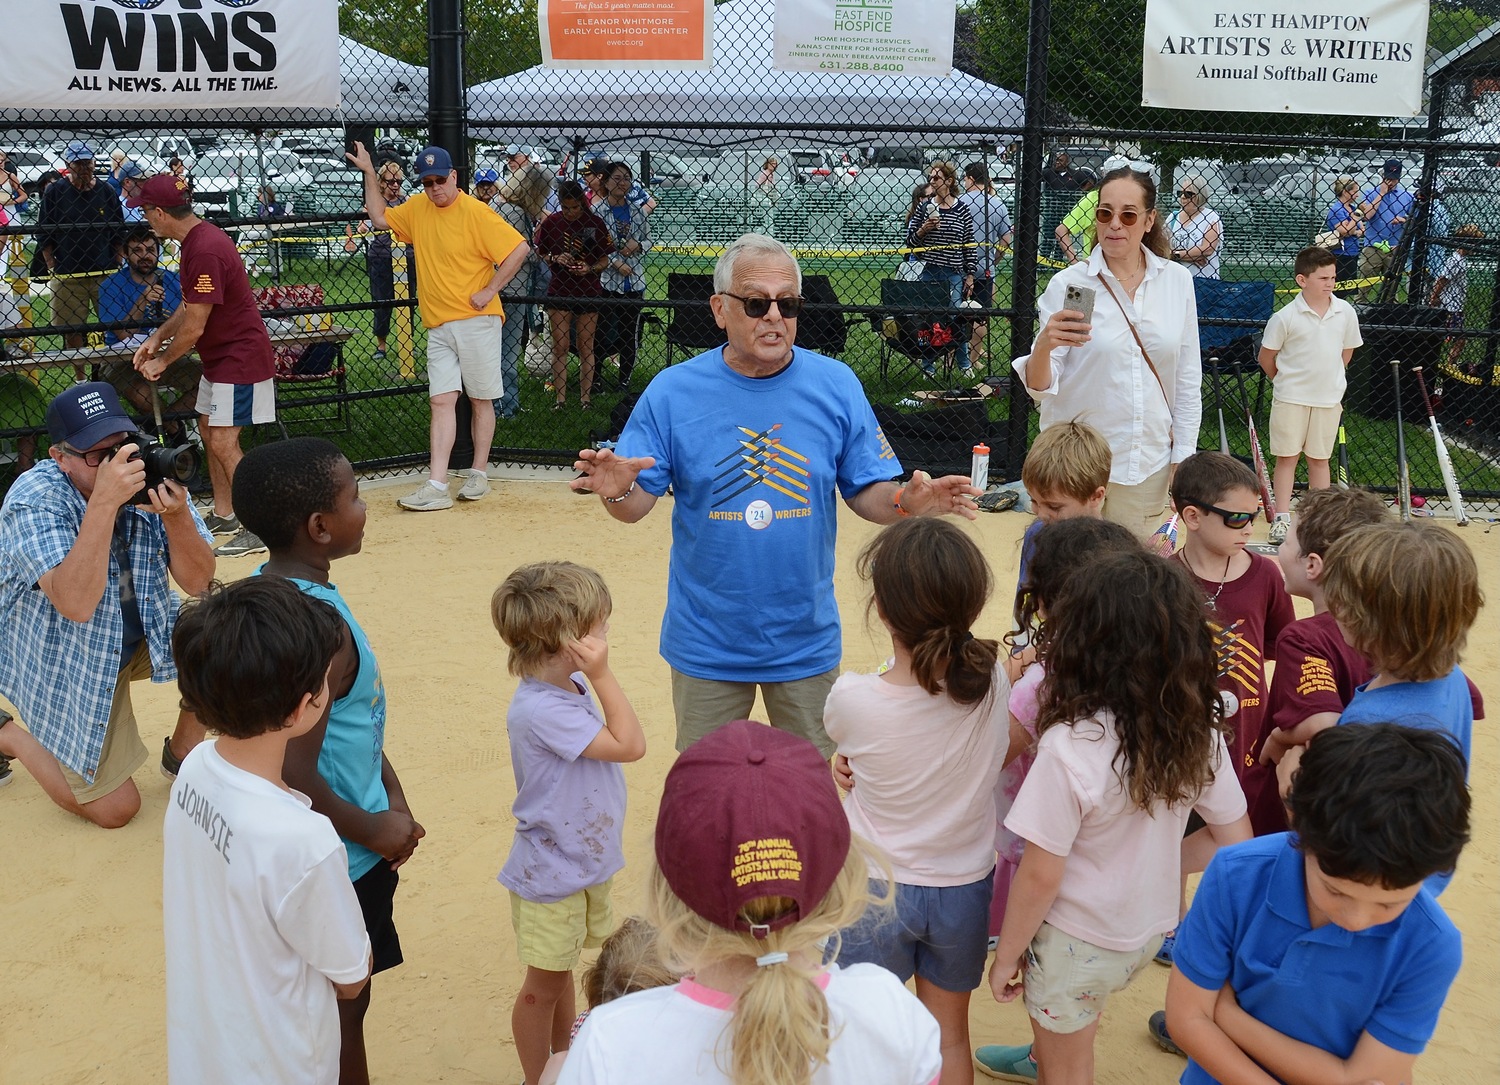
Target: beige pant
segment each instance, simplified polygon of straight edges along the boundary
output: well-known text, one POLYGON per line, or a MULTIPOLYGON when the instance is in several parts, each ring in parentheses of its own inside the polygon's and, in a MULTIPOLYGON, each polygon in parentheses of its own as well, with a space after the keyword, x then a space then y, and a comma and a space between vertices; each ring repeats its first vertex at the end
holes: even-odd
POLYGON ((1170 464, 1136 485, 1125 485, 1109 482, 1101 514, 1104 518, 1125 526, 1143 538, 1150 537, 1165 518, 1170 472, 1170 464))
POLYGON ((677 750, 684 750, 695 741, 728 722, 747 718, 754 705, 757 686, 760 690, 772 726, 810 740, 826 758, 832 758, 837 746, 829 739, 823 726, 823 711, 827 696, 839 673, 838 668, 804 679, 778 683, 748 683, 700 679, 683 674, 674 668, 671 673, 673 701, 677 724, 677 750))
POLYGON ((130 690, 131 681, 150 679, 152 668, 147 642, 142 640, 129 662, 118 673, 105 739, 94 781, 91 785, 66 765, 59 765, 77 801, 84 804, 110 794, 126 781, 147 760, 147 751, 142 742, 132 704, 130 690))

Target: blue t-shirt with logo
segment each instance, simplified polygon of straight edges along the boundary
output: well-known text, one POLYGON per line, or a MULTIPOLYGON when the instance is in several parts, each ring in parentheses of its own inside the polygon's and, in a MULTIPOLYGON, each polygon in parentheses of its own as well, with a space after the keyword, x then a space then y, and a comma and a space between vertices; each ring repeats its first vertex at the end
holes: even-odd
POLYGON ((666 370, 653 379, 633 411, 617 446, 619 456, 655 456, 655 466, 641 473, 637 484, 658 497, 673 487, 673 538, 660 652, 670 665, 689 676, 724 681, 784 683, 830 671, 841 659, 841 633, 833 586, 837 501, 903 471, 880 429, 858 379, 845 363, 796 347, 791 364, 772 376, 754 379, 733 371, 718 348, 666 370))

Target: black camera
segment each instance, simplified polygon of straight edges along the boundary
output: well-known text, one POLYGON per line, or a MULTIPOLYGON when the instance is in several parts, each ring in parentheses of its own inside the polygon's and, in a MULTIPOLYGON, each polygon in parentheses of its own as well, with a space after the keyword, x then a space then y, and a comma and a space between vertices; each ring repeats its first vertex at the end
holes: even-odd
POLYGON ((139 448, 129 458, 143 461, 147 473, 144 488, 131 499, 132 504, 150 504, 150 491, 166 481, 174 481, 185 487, 197 477, 201 466, 202 457, 197 447, 191 444, 172 446, 159 437, 155 437, 142 433, 137 443, 139 448))

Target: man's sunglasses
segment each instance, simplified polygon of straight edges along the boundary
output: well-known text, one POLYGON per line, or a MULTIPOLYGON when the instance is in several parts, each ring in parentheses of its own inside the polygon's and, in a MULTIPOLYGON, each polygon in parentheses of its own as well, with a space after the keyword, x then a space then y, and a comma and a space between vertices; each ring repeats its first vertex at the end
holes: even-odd
POLYGON ((449 179, 447 176, 441 177, 428 176, 421 179, 422 188, 430 188, 439 187, 447 184, 449 179))
POLYGON ((1250 524, 1258 514, 1258 512, 1229 511, 1210 504, 1193 502, 1194 506, 1204 511, 1216 514, 1221 518, 1226 528, 1233 530, 1241 529, 1250 524))
POLYGON ((1116 218, 1123 226, 1133 226, 1139 220, 1141 213, 1132 209, 1125 209, 1117 212, 1112 209, 1098 206, 1095 211, 1096 222, 1107 225, 1116 218))
POLYGON ((725 295, 740 301, 747 316, 757 319, 764 317, 769 313, 772 304, 776 304, 782 319, 797 319, 805 301, 800 297, 791 296, 774 298, 756 297, 745 297, 724 291, 725 295))
POLYGON ((64 445, 64 450, 69 454, 81 460, 88 466, 92 468, 97 468, 105 461, 110 459, 125 445, 133 442, 135 438, 126 438, 106 448, 87 451, 80 451, 64 445))

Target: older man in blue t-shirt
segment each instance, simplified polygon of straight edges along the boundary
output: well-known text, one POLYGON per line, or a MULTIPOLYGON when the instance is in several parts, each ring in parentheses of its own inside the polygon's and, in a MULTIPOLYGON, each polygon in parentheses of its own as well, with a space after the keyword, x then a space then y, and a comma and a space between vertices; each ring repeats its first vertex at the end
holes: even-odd
POLYGON ((858 378, 844 363, 794 346, 801 301, 801 272, 786 246, 765 235, 747 234, 730 245, 716 265, 711 308, 728 343, 661 372, 642 394, 615 450, 581 450, 575 489, 598 494, 612 517, 630 524, 644 518, 670 486, 674 494, 667 602, 659 646, 671 668, 679 750, 728 721, 747 716, 760 689, 772 725, 806 737, 830 757, 835 747, 822 727, 822 707, 841 660, 841 633, 833 589, 837 495, 859 516, 882 525, 907 515, 973 514, 977 493, 966 475, 932 479, 918 470, 904 486, 893 480, 903 471, 875 419, 858 378))

